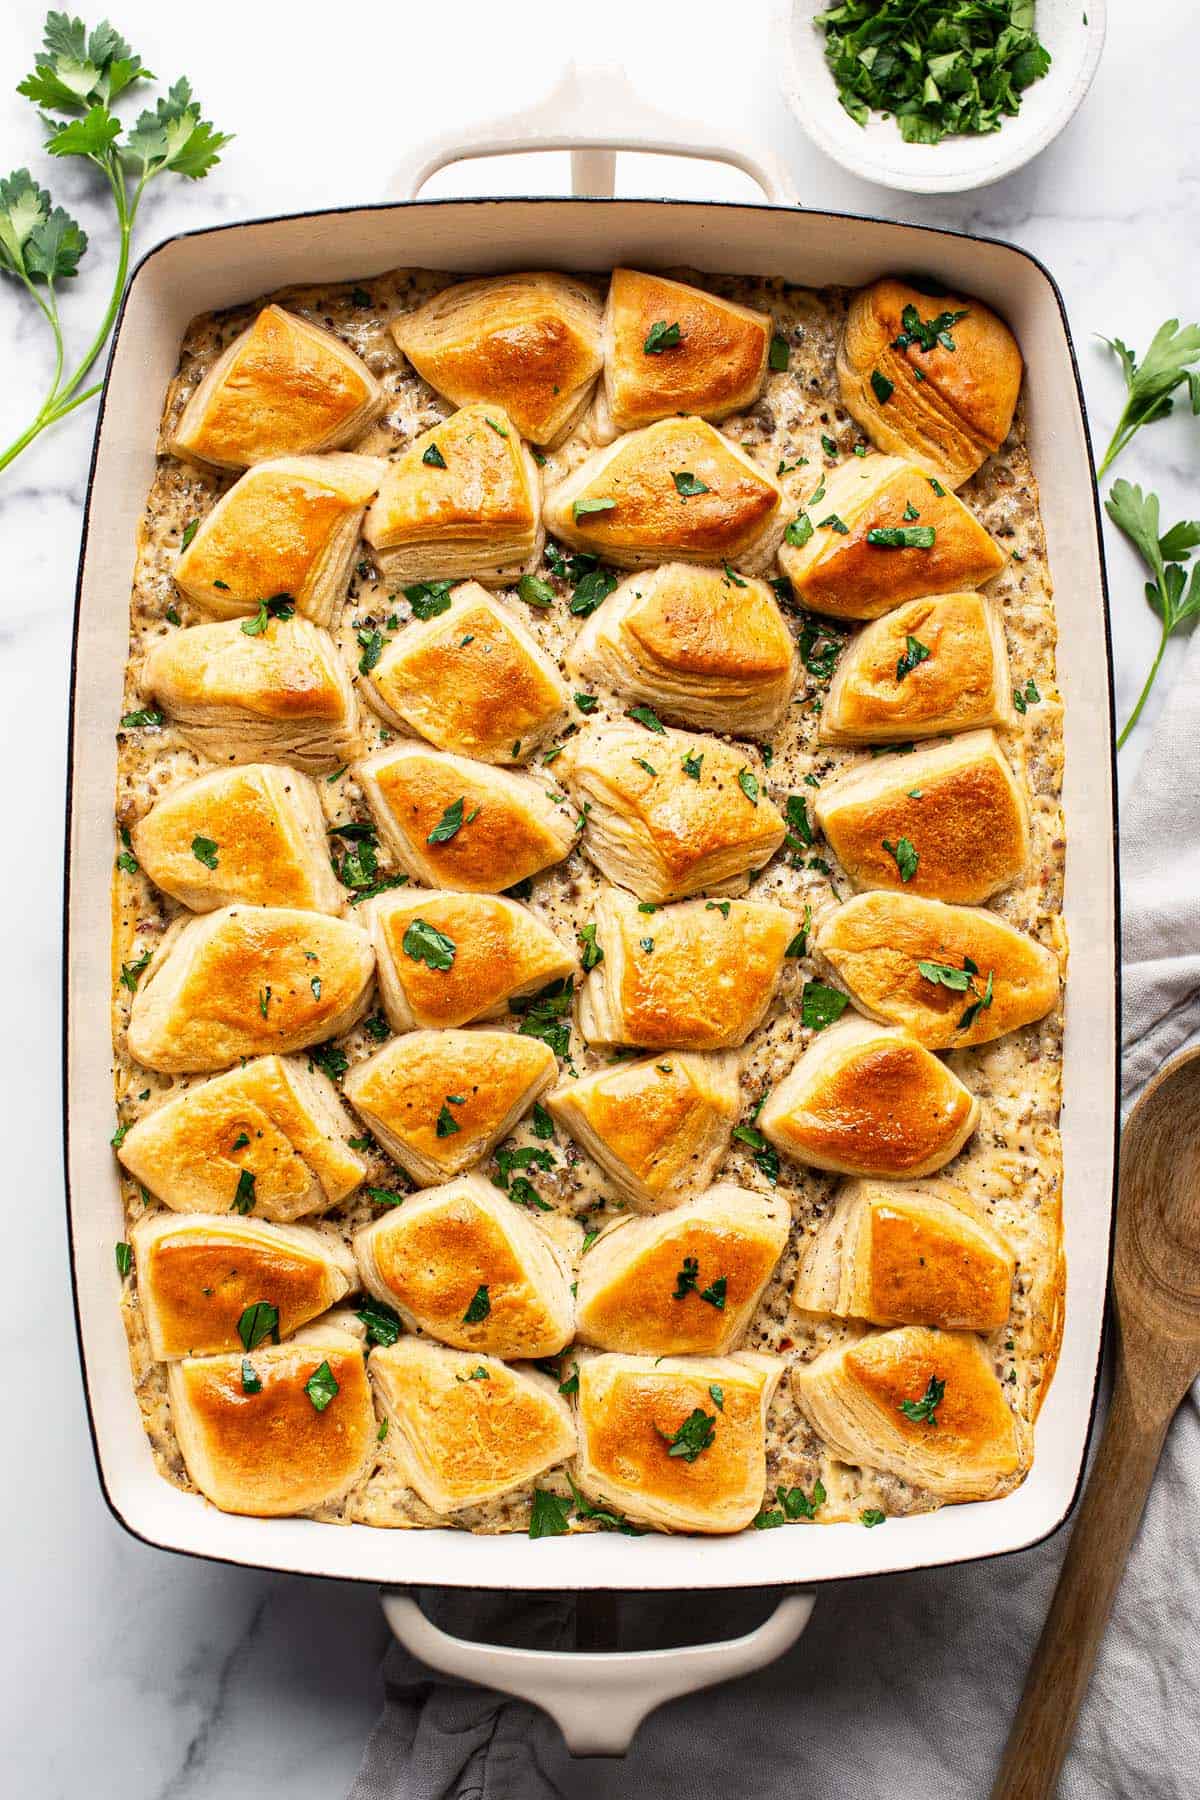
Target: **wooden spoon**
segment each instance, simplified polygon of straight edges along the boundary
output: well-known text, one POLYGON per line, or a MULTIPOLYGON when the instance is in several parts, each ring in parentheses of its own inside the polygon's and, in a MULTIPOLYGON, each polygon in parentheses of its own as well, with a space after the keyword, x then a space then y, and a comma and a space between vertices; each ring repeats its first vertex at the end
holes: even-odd
POLYGON ((1118 1324, 1114 1388, 1109 1414, 1046 1622, 1029 1668, 1024 1692, 992 1793, 992 1800, 1048 1800, 1054 1793, 1099 1646, 1144 1507, 1170 1421, 1200 1370, 1200 1049, 1176 1056, 1151 1082, 1130 1115, 1121 1142, 1118 1210, 1113 1282, 1118 1324))

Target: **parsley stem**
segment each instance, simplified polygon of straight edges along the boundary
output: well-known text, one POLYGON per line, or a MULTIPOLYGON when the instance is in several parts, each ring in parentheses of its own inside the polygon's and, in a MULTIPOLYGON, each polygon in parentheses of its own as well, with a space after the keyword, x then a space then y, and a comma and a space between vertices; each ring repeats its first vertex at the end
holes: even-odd
POLYGON ((1159 670, 1170 633, 1169 627, 1164 626, 1157 652, 1142 690, 1133 711, 1117 739, 1117 751, 1122 748, 1131 732, 1137 723, 1159 670))

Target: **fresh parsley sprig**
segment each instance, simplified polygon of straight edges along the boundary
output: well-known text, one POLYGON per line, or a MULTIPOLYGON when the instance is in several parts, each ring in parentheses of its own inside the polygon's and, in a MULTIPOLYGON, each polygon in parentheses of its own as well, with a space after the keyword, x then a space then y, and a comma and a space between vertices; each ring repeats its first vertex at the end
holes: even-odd
POLYGON ((79 19, 52 10, 47 15, 41 52, 17 91, 38 107, 50 156, 81 158, 99 170, 112 195, 119 229, 119 254, 109 301, 97 332, 71 375, 65 376, 65 346, 58 308, 58 285, 74 277, 89 240, 79 225, 23 167, 0 182, 0 271, 21 283, 46 319, 54 339, 54 374, 48 391, 33 420, 0 455, 0 470, 9 465, 42 431, 93 397, 102 384, 81 385, 106 345, 125 286, 134 224, 146 185, 167 170, 196 181, 207 174, 230 139, 204 119, 186 78, 181 78, 127 129, 112 108, 118 98, 136 86, 156 79, 107 19, 91 30, 79 19))
POLYGON ((1129 395, 1097 474, 1101 479, 1138 429, 1173 412, 1175 390, 1186 383, 1193 415, 1200 415, 1200 366, 1200 324, 1181 326, 1178 319, 1169 319, 1160 326, 1141 362, 1120 338, 1101 338, 1118 357, 1129 395))
POLYGON ((1155 493, 1144 494, 1141 488, 1121 479, 1116 481, 1105 504, 1110 518, 1135 546, 1154 578, 1145 584, 1146 599, 1161 621, 1161 634, 1158 649, 1136 705, 1116 742, 1120 750, 1137 722, 1158 673, 1169 637, 1181 626, 1200 616, 1200 562, 1192 566, 1190 580, 1183 565, 1200 542, 1200 520, 1179 521, 1164 534, 1160 532, 1160 501, 1155 493))

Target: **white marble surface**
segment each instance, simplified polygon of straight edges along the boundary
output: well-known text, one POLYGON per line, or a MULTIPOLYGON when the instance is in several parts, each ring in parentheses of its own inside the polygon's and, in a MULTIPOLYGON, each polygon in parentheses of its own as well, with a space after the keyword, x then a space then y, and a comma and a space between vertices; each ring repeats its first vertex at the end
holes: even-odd
MULTIPOLYGON (((232 1800, 287 1792, 290 1800, 327 1800, 344 1792, 378 1700, 375 1672, 385 1635, 371 1591, 246 1573, 163 1556, 127 1538, 104 1509, 84 1420, 66 1271, 59 1144, 59 916, 61 817, 72 590, 93 417, 89 407, 43 438, 0 482, 6 596, 0 626, 0 766, 7 772, 9 872, 2 897, 9 1027, 1 1048, 11 1153, 8 1299, 0 1324, 5 1394, 0 1691, 5 1791, 44 1800, 87 1793, 104 1800, 232 1800)), ((212 0, 200 10, 113 0, 119 26, 165 78, 188 72, 215 121, 239 135, 215 175, 195 186, 164 179, 145 203, 137 244, 207 222, 381 197, 400 151, 444 129, 536 100, 569 57, 622 60, 633 82, 669 110, 727 120, 730 141, 767 140, 788 162, 810 204, 943 223, 1020 242, 1046 261, 1062 285, 1075 333, 1096 437, 1103 443, 1121 402, 1118 373, 1091 333, 1119 334, 1141 348, 1165 314, 1200 312, 1200 141, 1195 128, 1192 7, 1184 0, 1115 5, 1105 57, 1092 95, 1062 138, 1029 170, 978 194, 915 202, 845 177, 807 144, 778 99, 767 31, 768 0, 662 6, 615 0, 598 9, 540 0, 425 8, 364 0, 338 33, 331 10, 212 0)), ((41 32, 41 3, 12 0, 0 12, 0 164, 29 164, 86 223, 94 246, 63 311, 75 345, 101 306, 113 237, 106 211, 76 168, 48 168, 31 108, 11 92, 41 32)), ((31 308, 9 284, 0 293, 3 441, 24 423, 49 375, 49 349, 31 308)), ((1117 471, 1159 488, 1168 515, 1195 510, 1200 424, 1183 415, 1144 433, 1117 471)), ((1157 638, 1133 555, 1109 532, 1121 716, 1135 697, 1157 638)), ((748 191, 740 177, 702 167, 636 163, 620 179, 621 190, 735 197, 748 191)), ((565 158, 541 166, 493 165, 441 176, 429 191, 555 191, 565 184, 565 158)), ((1136 741, 1122 755, 1123 781, 1135 765, 1136 741)))

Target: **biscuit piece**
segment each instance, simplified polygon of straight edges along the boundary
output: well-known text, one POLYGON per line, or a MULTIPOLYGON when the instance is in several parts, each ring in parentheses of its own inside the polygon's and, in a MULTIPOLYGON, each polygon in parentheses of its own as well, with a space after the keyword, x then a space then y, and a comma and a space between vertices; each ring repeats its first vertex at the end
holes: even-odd
POLYGON ((405 1480, 430 1508, 441 1515, 501 1497, 572 1454, 576 1445, 570 1411, 549 1378, 531 1369, 511 1368, 476 1351, 458 1351, 406 1336, 394 1345, 372 1351, 369 1364, 371 1378, 385 1415, 393 1429, 389 1440, 405 1480))
POLYGON ((777 481, 738 446, 700 418, 670 418, 627 435, 590 455, 546 496, 543 515, 546 529, 561 541, 624 568, 644 568, 675 560, 718 565, 730 562, 756 573, 775 548, 782 525, 782 492, 777 481))
POLYGON ((922 1324, 947 1329, 989 1331, 1003 1324, 1009 1315, 1015 1260, 1013 1250, 959 1187, 946 1180, 907 1185, 862 1181, 848 1182, 809 1245, 794 1287, 793 1305, 809 1312, 864 1319, 878 1325, 922 1324))
POLYGON ((386 462, 349 453, 324 456, 288 457, 258 464, 243 475, 206 516, 175 564, 174 577, 179 589, 212 616, 225 619, 257 614, 263 601, 286 597, 300 614, 319 626, 329 627, 345 596, 366 505, 375 496, 386 462))
POLYGON ((497 895, 409 890, 383 894, 363 908, 377 954, 380 993, 393 1031, 406 1032, 421 1027, 452 1027, 504 1012, 509 1002, 574 975, 575 958, 540 919, 519 903, 497 895))
POLYGON ((364 362, 333 334, 274 304, 265 307, 213 364, 189 400, 165 448, 170 455, 224 469, 239 469, 273 458, 340 449, 355 440, 384 409, 387 396, 364 362))
POLYGON ((631 896, 611 887, 602 891, 596 910, 596 942, 603 960, 589 973, 581 991, 580 1028, 588 1042, 697 1050, 720 1050, 740 1046, 763 1019, 775 991, 788 946, 796 934, 798 921, 783 908, 767 902, 694 900, 645 913, 631 896))
POLYGON ((195 912, 206 912, 238 901, 339 913, 345 898, 330 866, 325 820, 317 791, 310 778, 283 765, 266 763, 216 770, 167 792, 131 830, 132 848, 144 872, 159 888, 195 912))
POLYGON ((783 819, 766 793, 763 772, 740 747, 715 739, 668 729, 653 733, 630 721, 590 726, 569 741, 555 766, 586 817, 583 848, 602 873, 646 901, 665 902, 705 891, 721 890, 765 864, 779 847, 787 831, 783 819))
POLYGON ((920 467, 956 489, 1004 442, 1011 426, 1022 380, 1022 357, 1009 326, 977 299, 953 294, 924 292, 900 280, 886 277, 859 291, 851 301, 836 365, 842 402, 879 448, 907 456, 920 467))
POLYGON ((337 1501, 362 1473, 375 1447, 377 1427, 359 1339, 331 1325, 317 1322, 281 1345, 262 1340, 251 1351, 178 1360, 169 1365, 168 1382, 172 1422, 191 1481, 222 1511, 265 1517, 305 1513, 337 1501))
POLYGON ((670 1209, 707 1186, 727 1148, 740 1103, 737 1057, 731 1054, 708 1055, 681 1053, 604 1068, 558 1087, 546 1100, 551 1114, 601 1167, 619 1193, 641 1212, 656 1212, 670 1209))
POLYGON ((911 1326, 874 1334, 827 1351, 792 1371, 793 1392, 815 1429, 839 1459, 856 1466, 883 1469, 948 1501, 987 1499, 1004 1490, 1020 1464, 1016 1425, 989 1357, 976 1336, 911 1326))
POLYGON ((468 582, 456 589, 448 610, 424 622, 411 624, 394 638, 362 687, 371 706, 392 724, 422 736, 438 748, 489 762, 524 762, 550 732, 563 722, 571 697, 555 663, 538 645, 518 617, 477 583, 468 582))
POLYGON ((960 1048, 989 1041, 1043 1017, 1054 1006, 1059 990, 1058 960, 1052 952, 989 910, 948 905, 905 893, 874 892, 858 895, 825 917, 813 945, 862 1012, 885 1023, 901 1026, 929 1049, 960 1048))
POLYGON ((558 1068, 553 1051, 542 1041, 508 1031, 417 1031, 392 1040, 373 1056, 355 1065, 344 1079, 344 1094, 388 1153, 423 1187, 438 1184, 479 1162, 510 1132, 517 1121, 554 1080, 558 1068))
POLYGON ((792 637, 767 582, 734 573, 673 562, 650 572, 629 576, 591 616, 567 653, 565 667, 573 677, 613 687, 624 699, 648 705, 669 722, 750 737, 767 736, 779 722, 795 686, 798 662, 792 637))
POLYGON ((969 510, 944 484, 896 456, 852 457, 822 477, 807 504, 786 529, 778 560, 798 600, 810 610, 847 620, 874 619, 915 598, 977 587, 992 578, 1006 564, 1006 555, 969 510))
POLYGON ((783 1365, 781 1358, 741 1352, 731 1357, 656 1358, 605 1353, 579 1362, 578 1436, 578 1481, 585 1494, 655 1528, 712 1534, 738 1531, 749 1524, 761 1505, 766 1476, 765 1420, 783 1365), (720 1406, 711 1395, 714 1386, 722 1393, 720 1406))
POLYGON ((588 402, 602 365, 601 310, 595 294, 580 282, 558 273, 530 272, 479 279, 448 287, 413 311, 392 319, 392 336, 418 372, 434 389, 460 407, 475 402, 503 408, 521 436, 543 447, 559 442, 577 421, 588 402))
POLYGON ((238 906, 225 907, 171 927, 139 983, 130 1012, 127 1037, 130 1054, 147 1067, 171 1073, 210 1071, 265 1052, 287 1053, 341 1034, 357 1022, 367 1007, 375 959, 367 933, 347 921, 295 908, 238 906))
POLYGON ((519 774, 416 744, 389 746, 357 765, 355 772, 384 842, 405 871, 428 887, 484 892, 504 891, 565 857, 576 840, 575 814, 565 804, 550 797, 543 778, 519 774))
POLYGON ((757 1309, 764 1289, 787 1242, 791 1211, 779 1195, 766 1196, 724 1183, 656 1218, 622 1218, 604 1230, 580 1261, 577 1334, 582 1341, 612 1351, 675 1355, 692 1354, 723 1355, 734 1348, 757 1309))
POLYGON ((770 316, 690 285, 633 269, 619 268, 612 272, 604 320, 604 381, 595 405, 595 434, 599 442, 678 414, 692 414, 715 422, 755 404, 765 382, 772 327, 770 316))
POLYGON ((355 1235, 353 1248, 365 1288, 397 1310, 408 1325, 453 1347, 510 1359, 553 1357, 574 1335, 574 1305, 564 1266, 552 1243, 531 1216, 486 1178, 472 1174, 412 1197, 355 1235))
POLYGON ((979 1102, 946 1065, 902 1030, 874 1025, 862 1018, 848 1016, 819 1033, 785 1079, 771 1090, 757 1124, 775 1148, 809 1166, 850 1174, 879 1177, 917 1177, 935 1172, 956 1156, 979 1122, 979 1102))
POLYGON ((821 714, 818 733, 821 742, 854 744, 904 741, 1011 723, 1012 717, 1010 670, 1000 615, 989 601, 977 592, 963 592, 913 600, 863 628, 843 650, 821 714))
POLYGON ((858 889, 894 889, 960 904, 979 904, 1017 879, 1027 865, 1030 851, 1028 810, 1023 793, 992 732, 980 730, 904 756, 881 757, 856 768, 820 789, 812 802, 816 821, 850 880, 858 889))

